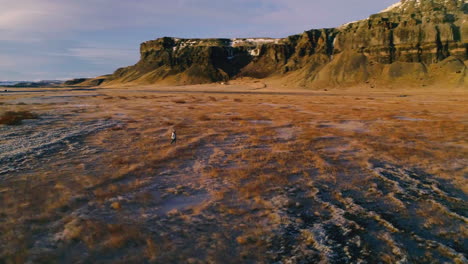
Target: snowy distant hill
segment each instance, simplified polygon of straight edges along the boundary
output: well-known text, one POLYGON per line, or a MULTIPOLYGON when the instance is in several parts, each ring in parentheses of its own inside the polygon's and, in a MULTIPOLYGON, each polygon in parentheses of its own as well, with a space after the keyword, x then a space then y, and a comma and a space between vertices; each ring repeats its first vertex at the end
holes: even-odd
POLYGON ((0 86, 11 87, 11 86, 18 87, 35 87, 54 86, 62 84, 63 84, 64 81, 60 80, 43 80, 39 81, 0 81, 0 86))

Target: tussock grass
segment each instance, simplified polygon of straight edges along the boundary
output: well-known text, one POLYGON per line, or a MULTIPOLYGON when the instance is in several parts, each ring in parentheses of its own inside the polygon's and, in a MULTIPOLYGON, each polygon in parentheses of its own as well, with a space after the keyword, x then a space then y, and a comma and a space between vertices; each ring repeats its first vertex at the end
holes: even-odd
POLYGON ((237 116, 232 116, 234 117, 230 117, 229 120, 233 121, 237 121, 244 120, 242 118, 237 116))
POLYGON ((210 121, 211 119, 208 115, 204 114, 200 115, 198 118, 198 120, 203 121, 210 121))
MULTIPOLYGON (((75 156, 72 162, 54 156, 59 162, 53 167, 45 167, 26 178, 0 185, 0 198, 5 204, 0 210, 0 217, 6 216, 0 231, 9 237, 28 232, 47 233, 51 223, 63 223, 64 236, 56 246, 61 250, 82 256, 83 250, 89 258, 85 262, 171 263, 186 262, 194 263, 221 262, 227 257, 234 262, 288 262, 293 254, 298 262, 304 249, 312 256, 331 241, 327 237, 335 237, 356 248, 357 255, 369 248, 390 262, 397 260, 391 252, 398 245, 414 244, 410 237, 399 237, 398 244, 393 243, 393 226, 416 233, 423 232, 434 240, 449 241, 460 249, 462 240, 455 230, 460 221, 453 212, 462 211, 463 207, 428 202, 433 196, 432 189, 440 188, 436 201, 443 199, 443 193, 457 196, 437 183, 440 178, 454 184, 456 191, 466 192, 464 158, 467 153, 460 145, 466 144, 466 109, 429 100, 422 105, 391 100, 378 94, 374 95, 345 96, 229 95, 213 100, 206 95, 184 97, 184 103, 176 103, 183 98, 179 95, 158 96, 158 104, 148 102, 152 96, 132 96, 132 101, 105 100, 106 110, 124 113, 133 120, 120 129, 110 129, 88 137, 85 143, 102 151, 89 156, 75 156), (374 166, 382 162, 381 169, 388 173, 391 167, 414 168, 427 172, 424 176, 394 173, 385 179, 374 166), (272 257, 264 252, 279 252, 282 243, 287 243, 295 254, 281 253, 272 257), (357 132, 341 125, 350 121, 358 123, 365 129, 357 132), (170 145, 170 129, 177 127, 178 145, 170 145), (423 186, 422 199, 409 200, 423 186), (398 120, 395 116, 426 119, 422 121, 398 120), (78 219, 69 212, 81 212, 86 219, 78 219), (291 130, 292 137, 281 136, 283 129, 291 130), (421 180, 411 183, 411 177, 421 180), (357 220, 358 228, 350 220, 357 220)), ((11 254, 24 263, 36 239, 27 235, 17 239, 11 254)), ((430 249, 420 248, 423 254, 440 254, 430 249)), ((319 255, 303 263, 320 262, 319 255)), ((335 251, 336 256, 347 258, 341 251, 335 251)), ((56 262, 57 257, 52 256, 50 262, 56 262)), ((91 115, 89 111, 78 117, 91 115)))
POLYGON ((36 119, 40 117, 38 115, 28 111, 8 111, 6 112, 0 116, 0 124, 11 125, 21 125, 23 120, 32 119, 36 119))

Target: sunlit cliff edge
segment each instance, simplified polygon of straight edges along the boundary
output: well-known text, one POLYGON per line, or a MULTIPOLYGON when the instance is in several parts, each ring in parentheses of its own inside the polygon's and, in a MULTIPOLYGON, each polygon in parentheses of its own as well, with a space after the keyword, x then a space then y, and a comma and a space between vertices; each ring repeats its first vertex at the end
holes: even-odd
POLYGON ((437 85, 445 87, 467 87, 468 37, 467 17, 468 5, 464 0, 403 0, 398 3, 367 19, 349 23, 336 28, 322 29, 315 29, 281 39, 257 38, 219 39, 185 39, 166 37, 142 43, 140 47, 141 59, 134 65, 118 69, 113 74, 76 82, 70 81, 69 84, 110 86, 115 85, 185 85, 227 81, 241 77, 278 79, 285 83, 303 87, 316 88, 361 85, 372 87, 376 85, 418 87, 437 85))

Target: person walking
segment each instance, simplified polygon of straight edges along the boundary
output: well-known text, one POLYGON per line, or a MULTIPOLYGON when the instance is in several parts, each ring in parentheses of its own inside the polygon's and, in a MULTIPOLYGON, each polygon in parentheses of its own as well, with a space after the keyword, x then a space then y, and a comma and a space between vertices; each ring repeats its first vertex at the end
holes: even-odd
POLYGON ((172 144, 176 144, 176 142, 177 138, 175 129, 172 130, 171 138, 172 142, 171 140, 171 146, 172 144))

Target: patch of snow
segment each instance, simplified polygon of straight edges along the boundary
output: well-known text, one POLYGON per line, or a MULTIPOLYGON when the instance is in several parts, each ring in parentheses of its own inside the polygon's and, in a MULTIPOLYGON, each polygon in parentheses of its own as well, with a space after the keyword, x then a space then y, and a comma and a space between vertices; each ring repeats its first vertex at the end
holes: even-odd
POLYGON ((83 121, 75 122, 59 125, 57 125, 57 121, 63 122, 63 120, 56 116, 44 116, 37 120, 28 120, 19 126, 0 126, 0 175, 34 166, 40 166, 40 157, 49 157, 63 148, 68 152, 76 149, 82 147, 80 143, 82 138, 88 135, 119 125, 121 122, 114 120, 105 120, 83 121))
POLYGON ((402 116, 396 116, 393 118, 399 119, 397 120, 410 121, 427 121, 429 120, 417 118, 413 118, 402 116))
POLYGON ((250 123, 255 124, 261 124, 268 125, 272 124, 272 121, 270 120, 249 120, 250 123))
POLYGON ((197 194, 188 196, 177 196, 173 197, 163 200, 158 211, 158 213, 162 215, 167 214, 174 210, 182 211, 192 207, 194 207, 198 205, 203 203, 208 200, 209 196, 207 193, 201 193, 197 194))
POLYGON ((281 39, 261 38, 251 38, 243 39, 233 38, 235 39, 231 39, 230 47, 234 47, 246 45, 259 45, 271 43, 278 44, 281 40, 281 39))
POLYGON ((288 128, 277 128, 276 131, 278 135, 277 137, 282 140, 290 140, 294 138, 295 130, 294 128, 290 128, 286 127, 288 128))
POLYGON ((322 123, 317 126, 320 128, 333 128, 342 130, 355 132, 362 133, 367 132, 367 128, 365 123, 359 121, 355 121, 349 120, 350 121, 345 121, 338 123, 332 122, 328 122, 322 123))
POLYGON ((361 21, 365 21, 369 19, 370 18, 366 18, 366 19, 354 21, 346 23, 338 27, 340 29, 347 27, 349 25, 360 22, 361 21))
POLYGON ((380 13, 388 12, 398 8, 402 6, 402 2, 398 2, 394 4, 381 11, 380 13))
POLYGON ((249 50, 249 53, 250 55, 255 57, 260 55, 260 49, 256 48, 258 49, 249 50))

